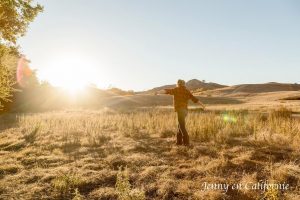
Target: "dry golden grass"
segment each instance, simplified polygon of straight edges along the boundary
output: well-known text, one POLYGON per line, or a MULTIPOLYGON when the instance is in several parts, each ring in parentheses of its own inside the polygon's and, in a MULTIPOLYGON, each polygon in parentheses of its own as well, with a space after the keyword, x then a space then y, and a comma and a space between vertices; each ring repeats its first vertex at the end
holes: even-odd
POLYGON ((246 110, 232 111, 211 111, 203 112, 195 110, 190 111, 187 120, 187 126, 190 134, 192 147, 179 147, 175 145, 176 123, 176 116, 174 112, 168 109, 149 109, 122 112, 106 109, 99 111, 69 111, 29 114, 11 114, 0 116, 0 199, 143 199, 296 199, 300 197, 299 187, 300 183, 299 149, 300 139, 300 120, 291 116, 291 112, 284 108, 271 111, 267 114, 253 113, 246 110), (267 180, 273 183, 289 183, 291 188, 287 191, 275 190, 268 190, 264 192, 257 190, 203 190, 203 182, 229 184, 255 182, 267 180))

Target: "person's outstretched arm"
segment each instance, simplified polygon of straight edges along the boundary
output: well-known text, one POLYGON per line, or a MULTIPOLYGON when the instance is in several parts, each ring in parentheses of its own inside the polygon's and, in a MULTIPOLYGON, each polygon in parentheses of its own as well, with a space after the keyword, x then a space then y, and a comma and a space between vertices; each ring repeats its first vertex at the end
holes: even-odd
POLYGON ((199 100, 197 103, 204 109, 207 107, 199 100))
POLYGON ((205 105, 197 98, 190 92, 190 98, 193 102, 198 104, 201 105, 202 108, 205 109, 205 105))
POLYGON ((173 89, 164 89, 165 93, 165 94, 174 95, 174 91, 176 90, 173 89))
POLYGON ((174 95, 174 89, 163 89, 161 90, 156 92, 153 94, 158 95, 165 94, 174 95))

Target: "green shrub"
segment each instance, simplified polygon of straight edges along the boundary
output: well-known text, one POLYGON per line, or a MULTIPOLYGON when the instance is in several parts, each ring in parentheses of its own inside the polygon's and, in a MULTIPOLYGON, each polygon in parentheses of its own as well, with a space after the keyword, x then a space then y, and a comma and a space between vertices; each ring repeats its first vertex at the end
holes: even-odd
MULTIPOLYGON (((81 185, 84 184, 85 181, 75 174, 73 173, 65 173, 67 174, 62 174, 56 177, 52 182, 52 184, 55 190, 63 197, 67 197, 74 196, 74 197, 79 196, 79 192, 77 188, 81 185)), ((76 199, 78 200, 78 198, 76 199)))
POLYGON ((145 199, 145 195, 144 192, 139 189, 132 189, 131 185, 129 181, 129 175, 127 167, 123 172, 120 167, 117 175, 117 179, 116 186, 117 193, 119 200, 143 200, 145 199))

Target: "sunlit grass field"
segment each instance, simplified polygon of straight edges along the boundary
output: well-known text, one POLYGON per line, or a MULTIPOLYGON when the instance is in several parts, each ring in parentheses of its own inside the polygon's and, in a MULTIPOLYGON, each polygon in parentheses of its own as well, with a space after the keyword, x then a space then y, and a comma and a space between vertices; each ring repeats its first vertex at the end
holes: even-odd
POLYGON ((109 109, 105 109, 97 111, 77 110, 29 114, 9 114, 0 116, 0 199, 146 199, 300 199, 299 187, 300 183, 300 119, 292 117, 292 112, 284 108, 271 110, 267 113, 251 112, 247 110, 229 111, 210 111, 190 110, 187 120, 187 128, 190 135, 191 147, 175 146, 175 138, 177 125, 175 112, 170 109, 145 108, 131 111, 120 111, 109 109), (262 180, 267 180, 272 183, 289 183, 289 191, 275 190, 230 190, 226 192, 222 190, 203 190, 203 182, 233 184, 237 183, 258 182, 262 180))

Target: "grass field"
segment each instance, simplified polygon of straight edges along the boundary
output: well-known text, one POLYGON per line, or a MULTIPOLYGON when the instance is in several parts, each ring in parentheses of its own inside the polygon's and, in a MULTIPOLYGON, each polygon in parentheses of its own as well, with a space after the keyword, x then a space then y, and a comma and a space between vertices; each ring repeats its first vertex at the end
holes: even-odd
POLYGON ((266 114, 249 112, 245 110, 231 111, 207 111, 191 110, 187 119, 187 126, 191 140, 191 147, 175 146, 176 122, 176 115, 171 109, 145 108, 128 112, 105 109, 97 111, 76 110, 30 114, 8 114, 0 116, 0 199, 147 199, 292 199, 300 199, 300 120, 292 117, 291 113, 288 109, 271 110, 266 114), (270 183, 284 183, 289 184, 288 190, 274 189, 263 190, 245 189, 235 190, 209 189, 205 190, 204 183, 227 183, 231 186, 237 184, 255 183, 266 180, 270 183))

